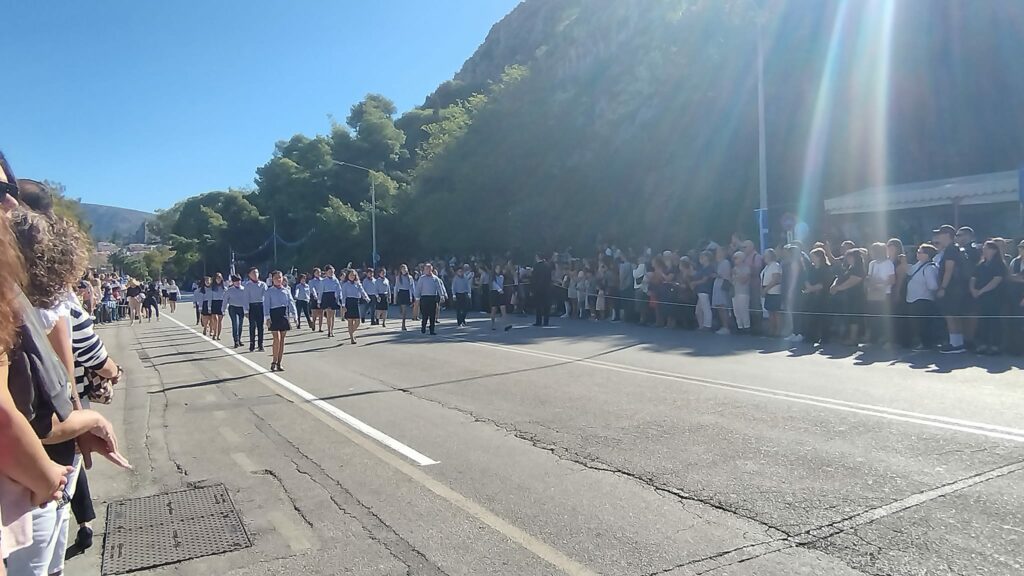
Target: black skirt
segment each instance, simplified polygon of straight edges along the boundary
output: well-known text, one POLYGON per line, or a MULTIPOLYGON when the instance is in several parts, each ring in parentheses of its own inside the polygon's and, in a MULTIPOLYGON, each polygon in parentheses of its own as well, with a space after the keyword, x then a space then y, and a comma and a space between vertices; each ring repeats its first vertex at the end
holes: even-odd
POLYGON ((378 294, 377 296, 375 308, 379 311, 388 311, 389 305, 387 295, 382 295, 378 294))
POLYGON ((359 298, 346 298, 345 303, 345 310, 344 317, 347 319, 359 319, 361 318, 359 306, 361 301, 359 298))
POLYGON ((396 304, 401 305, 407 306, 412 304, 411 292, 408 290, 399 290, 397 294, 396 300, 396 304))
POLYGON ((173 302, 177 302, 178 298, 178 293, 174 292, 170 292, 169 294, 168 292, 168 299, 173 302))
POLYGON ((223 316, 223 300, 212 300, 210 304, 210 314, 213 315, 223 316))
POLYGON ((209 303, 204 301, 202 304, 201 315, 205 316, 209 316, 210 314, 209 303))
POLYGON ((287 315, 287 307, 280 307, 270 309, 270 331, 275 332, 285 332, 289 331, 291 327, 287 315))
POLYGON ((310 309, 313 310, 320 310, 320 304, 318 300, 315 296, 311 295, 310 300, 310 309))
POLYGON ((322 300, 320 303, 321 305, 319 309, 330 310, 339 310, 340 306, 338 302, 336 293, 332 292, 325 292, 322 296, 322 300))

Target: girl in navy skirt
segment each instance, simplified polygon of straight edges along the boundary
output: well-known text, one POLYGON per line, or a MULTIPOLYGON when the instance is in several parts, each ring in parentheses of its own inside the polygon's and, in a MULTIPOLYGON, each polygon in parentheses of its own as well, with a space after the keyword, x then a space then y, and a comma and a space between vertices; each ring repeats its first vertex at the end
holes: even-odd
POLYGON ((357 272, 353 269, 348 269, 345 273, 345 281, 342 285, 341 292, 344 302, 345 317, 348 325, 348 333, 352 344, 356 343, 354 334, 360 323, 361 318, 360 309, 360 305, 365 302, 370 302, 370 299, 359 280, 357 272))
POLYGON ((339 295, 341 291, 341 284, 335 276, 335 272, 333 266, 328 265, 325 269, 326 274, 321 283, 320 305, 327 322, 327 338, 333 337, 333 331, 336 313, 341 308, 339 300, 339 295))
POLYGON ((201 311, 201 322, 203 330, 203 335, 206 336, 210 328, 210 289, 212 281, 211 277, 206 276, 201 281, 198 295, 201 311))
POLYGON ((265 292, 263 302, 267 327, 272 334, 273 339, 271 371, 283 371, 282 360, 286 334, 291 328, 290 319, 297 318, 297 313, 291 292, 284 280, 283 273, 275 270, 271 275, 272 284, 265 292))

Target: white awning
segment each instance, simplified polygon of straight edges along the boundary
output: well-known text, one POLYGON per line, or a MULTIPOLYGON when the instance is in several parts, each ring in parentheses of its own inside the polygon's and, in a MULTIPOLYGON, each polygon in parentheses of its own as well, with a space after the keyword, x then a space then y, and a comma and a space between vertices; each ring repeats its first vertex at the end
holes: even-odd
POLYGON ((871 188, 825 200, 825 209, 828 214, 847 214, 868 213, 935 206, 951 205, 957 203, 961 205, 988 204, 1019 201, 1019 171, 1007 171, 917 183, 871 188))

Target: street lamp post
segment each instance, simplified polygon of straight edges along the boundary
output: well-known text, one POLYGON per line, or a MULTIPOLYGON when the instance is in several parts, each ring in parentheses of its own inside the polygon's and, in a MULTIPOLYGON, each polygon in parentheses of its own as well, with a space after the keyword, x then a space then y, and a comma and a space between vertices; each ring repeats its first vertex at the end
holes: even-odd
POLYGON ((368 173, 371 186, 371 224, 372 246, 371 266, 376 267, 378 257, 376 235, 376 215, 375 192, 375 188, 373 175, 373 171, 365 167, 341 161, 332 160, 333 165, 346 166, 362 170, 368 173))

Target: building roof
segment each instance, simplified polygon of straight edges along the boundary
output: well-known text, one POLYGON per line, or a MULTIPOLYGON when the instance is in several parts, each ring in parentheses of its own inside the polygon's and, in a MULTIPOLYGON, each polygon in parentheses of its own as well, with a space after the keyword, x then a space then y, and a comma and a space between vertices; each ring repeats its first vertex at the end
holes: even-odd
POLYGON ((828 214, 846 214, 867 213, 934 206, 950 205, 959 201, 960 205, 987 204, 1020 201, 1020 179, 1018 170, 1009 171, 890 186, 871 188, 825 200, 825 209, 828 214))

